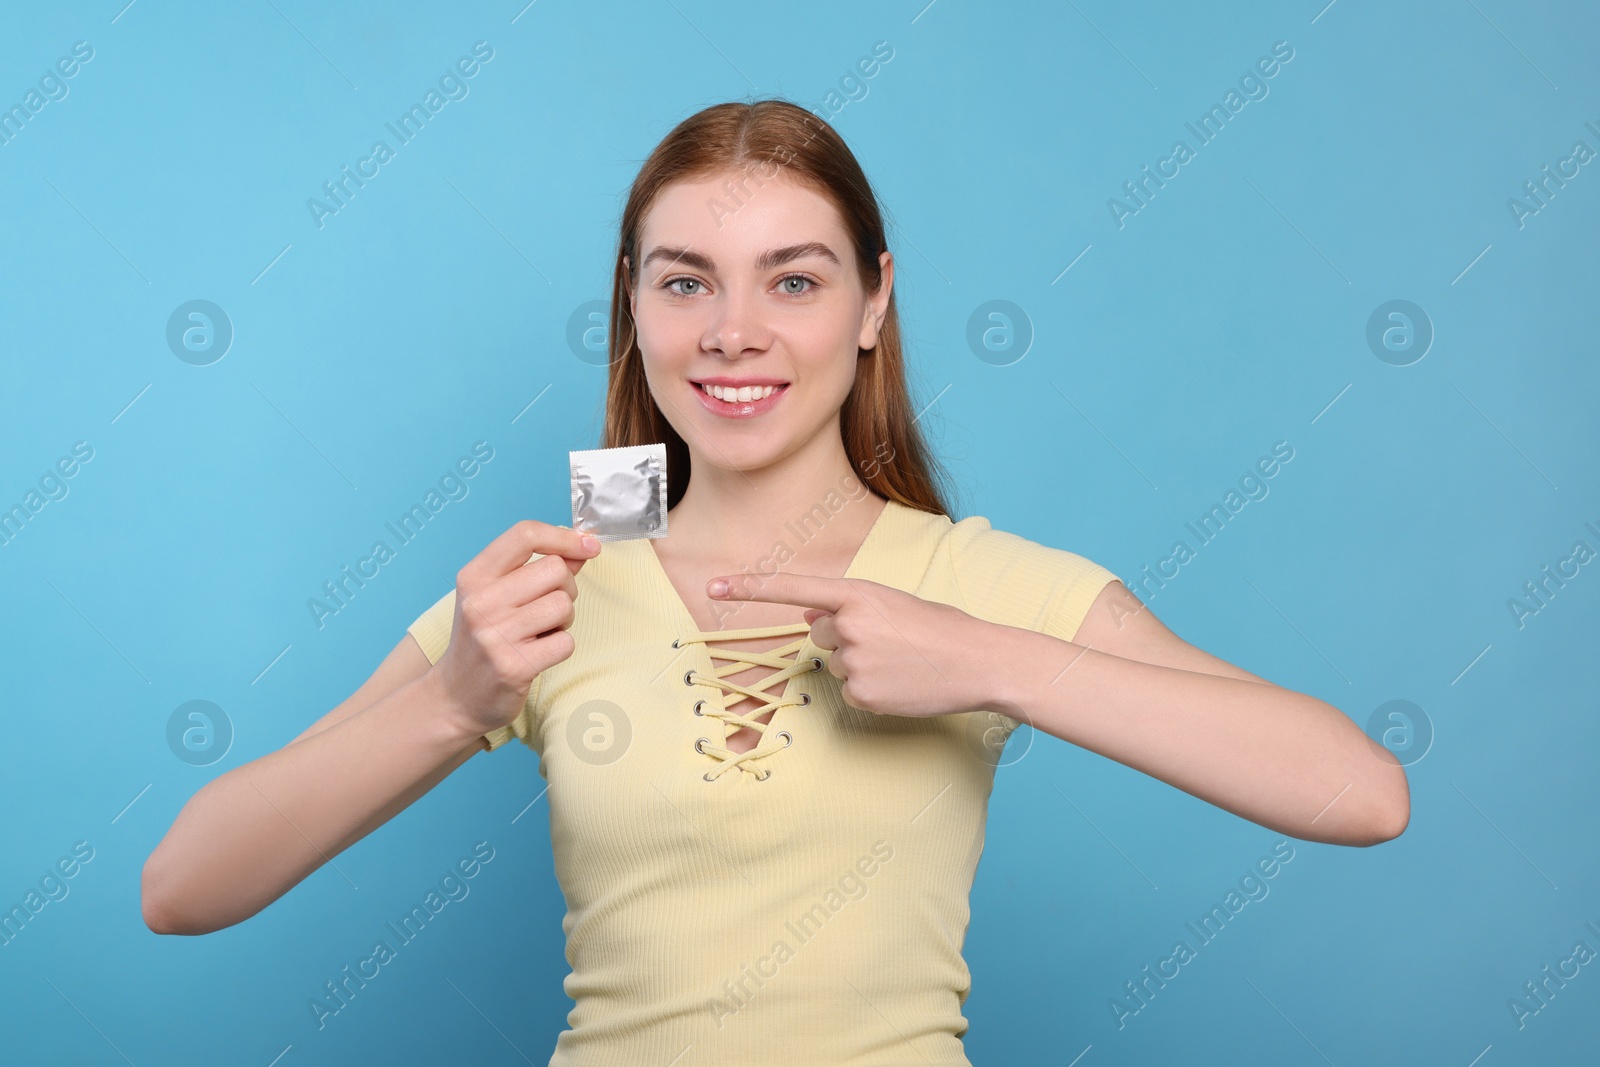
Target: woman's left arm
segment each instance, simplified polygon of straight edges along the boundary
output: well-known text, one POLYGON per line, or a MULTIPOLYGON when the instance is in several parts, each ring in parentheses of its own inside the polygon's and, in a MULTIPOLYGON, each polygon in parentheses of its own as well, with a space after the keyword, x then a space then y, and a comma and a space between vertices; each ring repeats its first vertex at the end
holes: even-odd
POLYGON ((984 622, 981 663, 992 698, 983 706, 1146 773, 1250 821, 1299 839, 1367 847, 1399 836, 1409 821, 1409 787, 1401 763, 1337 708, 1315 697, 1277 686, 1190 645, 1167 628, 1118 580, 1104 586, 1071 642, 1034 631, 984 622))

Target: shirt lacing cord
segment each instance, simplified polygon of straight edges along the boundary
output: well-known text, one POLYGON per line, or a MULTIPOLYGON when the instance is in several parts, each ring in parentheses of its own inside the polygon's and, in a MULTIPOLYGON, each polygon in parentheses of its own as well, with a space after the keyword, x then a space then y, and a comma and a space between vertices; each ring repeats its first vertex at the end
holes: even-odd
MULTIPOLYGON (((809 693, 796 698, 770 695, 765 690, 800 674, 823 669, 821 658, 813 657, 804 665, 791 658, 804 644, 804 637, 767 651, 725 649, 706 645, 711 658, 733 661, 714 670, 710 676, 692 669, 683 675, 686 686, 710 685, 766 702, 743 715, 728 709, 726 692, 713 701, 701 700, 695 703, 693 712, 721 722, 721 738, 699 738, 694 745, 698 752, 717 758, 721 764, 703 777, 712 782, 724 773, 736 767, 762 781, 770 777, 771 771, 757 763, 791 744, 793 736, 782 730, 776 734, 786 739, 781 747, 767 744, 768 723, 757 721, 757 716, 782 707, 807 705, 812 701, 809 693), (740 754, 724 746, 730 728, 751 727, 761 735, 757 745, 740 754), (723 677, 757 665, 780 668, 751 687, 727 680, 723 677)), ((810 633, 809 623, 792 625, 691 632, 674 639, 673 648, 714 639, 727 640, 810 633)))

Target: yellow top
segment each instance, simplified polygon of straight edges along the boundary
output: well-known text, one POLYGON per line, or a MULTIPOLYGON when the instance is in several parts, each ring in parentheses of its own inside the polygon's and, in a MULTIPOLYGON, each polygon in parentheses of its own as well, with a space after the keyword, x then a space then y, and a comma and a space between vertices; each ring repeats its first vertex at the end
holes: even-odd
MULTIPOLYGON (((1013 720, 983 710, 929 718, 877 715, 847 705, 821 651, 806 636, 766 653, 715 648, 710 640, 809 632, 806 624, 700 632, 646 539, 610 542, 578 572, 572 656, 539 674, 518 720, 486 736, 494 749, 515 736, 539 754, 538 772, 546 781, 555 870, 567 904, 565 991, 575 1002, 549 1064, 605 1067, 789 1062, 854 1067, 968 1065, 962 1042, 970 977, 962 953, 994 770, 1013 720), (719 680, 753 663, 779 668, 751 687, 719 680), (761 741, 745 755, 721 745, 739 726, 754 727, 761 741), (724 712, 738 693, 767 702, 745 713, 724 712), (770 725, 753 721, 775 707, 770 725)), ((977 618, 1071 639, 1102 587, 1118 576, 1088 559, 995 529, 981 516, 955 522, 890 500, 845 573, 958 607, 977 618)), ((408 628, 433 663, 447 648, 455 603, 452 589, 408 628)), ((790 528, 801 543, 816 532, 790 528)), ((831 513, 849 504, 833 494, 831 513)))

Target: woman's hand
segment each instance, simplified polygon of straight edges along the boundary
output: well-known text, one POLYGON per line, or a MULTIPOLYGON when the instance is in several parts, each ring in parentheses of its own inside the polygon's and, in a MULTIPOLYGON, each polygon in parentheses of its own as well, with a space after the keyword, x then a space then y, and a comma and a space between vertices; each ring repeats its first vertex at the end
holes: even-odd
POLYGON ((829 653, 827 669, 843 682, 840 692, 849 705, 878 714, 929 717, 984 708, 992 697, 988 683, 1003 654, 1004 627, 984 621, 952 606, 926 600, 894 588, 863 579, 781 574, 761 577, 759 589, 741 588, 741 583, 751 585, 750 576, 726 576, 708 581, 707 592, 713 599, 761 601, 806 606, 804 620, 812 625, 811 642, 829 653), (718 594, 717 585, 724 582, 727 592, 718 594))
POLYGON ((433 668, 443 683, 454 710, 469 731, 484 734, 509 724, 517 717, 539 672, 571 656, 575 644, 567 629, 573 620, 573 607, 577 594, 575 576, 585 561, 600 551, 597 539, 587 548, 583 532, 524 519, 500 535, 458 573, 450 644, 433 668), (544 554, 540 560, 528 562, 534 553, 544 554))

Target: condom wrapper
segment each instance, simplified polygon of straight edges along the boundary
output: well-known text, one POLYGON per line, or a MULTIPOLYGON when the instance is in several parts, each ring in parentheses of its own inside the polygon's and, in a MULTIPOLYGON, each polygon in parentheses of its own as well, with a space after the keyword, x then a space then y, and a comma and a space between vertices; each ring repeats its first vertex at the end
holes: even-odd
POLYGON ((591 534, 602 542, 642 538, 667 537, 667 476, 665 443, 569 451, 573 529, 591 534))

